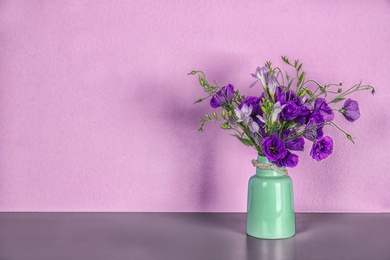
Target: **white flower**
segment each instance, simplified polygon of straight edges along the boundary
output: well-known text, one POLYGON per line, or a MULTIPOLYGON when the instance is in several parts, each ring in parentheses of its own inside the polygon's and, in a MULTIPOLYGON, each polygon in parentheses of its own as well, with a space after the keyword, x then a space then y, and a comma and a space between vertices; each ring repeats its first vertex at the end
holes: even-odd
POLYGON ((256 116, 261 122, 266 123, 265 119, 263 117, 259 115, 256 116))
POLYGON ((278 121, 279 117, 279 115, 283 109, 286 105, 281 105, 280 102, 278 102, 274 104, 273 111, 271 117, 271 122, 273 123, 277 121, 278 121))
POLYGON ((276 89, 278 85, 277 81, 275 77, 269 77, 268 82, 268 89, 271 96, 274 97, 276 90, 276 89))
POLYGON ((251 133, 255 133, 259 132, 260 128, 260 127, 251 117, 251 119, 248 125, 249 127, 249 129, 251 133))
POLYGON ((267 67, 261 67, 263 68, 258 67, 256 70, 255 75, 261 82, 264 88, 266 88, 267 87, 268 79, 270 71, 271 70, 267 67))
POLYGON ((252 106, 248 106, 248 105, 244 103, 241 109, 237 108, 234 109, 235 114, 237 118, 236 122, 242 122, 247 125, 250 122, 251 118, 250 116, 252 112, 252 106))

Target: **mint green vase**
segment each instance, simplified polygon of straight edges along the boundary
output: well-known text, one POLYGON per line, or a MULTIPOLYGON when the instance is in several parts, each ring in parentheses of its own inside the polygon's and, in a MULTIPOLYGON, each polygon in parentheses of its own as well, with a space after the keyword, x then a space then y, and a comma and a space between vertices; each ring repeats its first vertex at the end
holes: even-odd
MULTIPOLYGON (((291 178, 273 170, 265 170, 256 168, 256 175, 254 175, 249 179, 247 213, 247 234, 256 238, 269 239, 280 239, 292 237, 295 233, 295 222, 293 196, 293 190, 291 178)), ((263 156, 258 156, 258 162, 272 164, 263 156)))

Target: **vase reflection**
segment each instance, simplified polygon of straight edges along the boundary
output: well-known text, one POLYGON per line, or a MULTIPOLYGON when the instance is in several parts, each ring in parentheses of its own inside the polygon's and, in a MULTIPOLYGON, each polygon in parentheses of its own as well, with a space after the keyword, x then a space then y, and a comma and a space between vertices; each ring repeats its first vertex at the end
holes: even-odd
POLYGON ((292 238, 275 240, 258 239, 248 236, 247 235, 246 242, 246 259, 256 259, 279 260, 288 260, 295 259, 295 239, 293 236, 292 238))

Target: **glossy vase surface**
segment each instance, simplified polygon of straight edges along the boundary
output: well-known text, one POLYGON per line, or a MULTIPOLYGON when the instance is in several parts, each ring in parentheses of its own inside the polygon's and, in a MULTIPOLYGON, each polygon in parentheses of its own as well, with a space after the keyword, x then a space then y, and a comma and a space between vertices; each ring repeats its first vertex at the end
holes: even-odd
MULTIPOLYGON (((248 192, 247 217, 247 234, 256 238, 271 239, 281 239, 294 236, 295 232, 295 222, 292 181, 290 177, 277 172, 273 170, 265 170, 256 168, 256 174, 249 179, 248 192)), ((272 164, 263 156, 258 156, 258 162, 272 164)))

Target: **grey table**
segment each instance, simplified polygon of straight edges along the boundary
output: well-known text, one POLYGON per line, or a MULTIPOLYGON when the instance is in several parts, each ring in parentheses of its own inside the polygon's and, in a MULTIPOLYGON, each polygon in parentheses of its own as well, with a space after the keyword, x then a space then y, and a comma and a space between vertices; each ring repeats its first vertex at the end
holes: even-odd
POLYGON ((0 213, 0 260, 17 259, 130 259, 140 260, 157 259, 192 259, 196 260, 219 259, 227 260, 256 259, 276 260, 285 259, 314 260, 319 259, 390 260, 390 214, 296 214, 296 235, 290 239, 278 240, 260 240, 245 235, 245 214, 241 213, 0 213))

